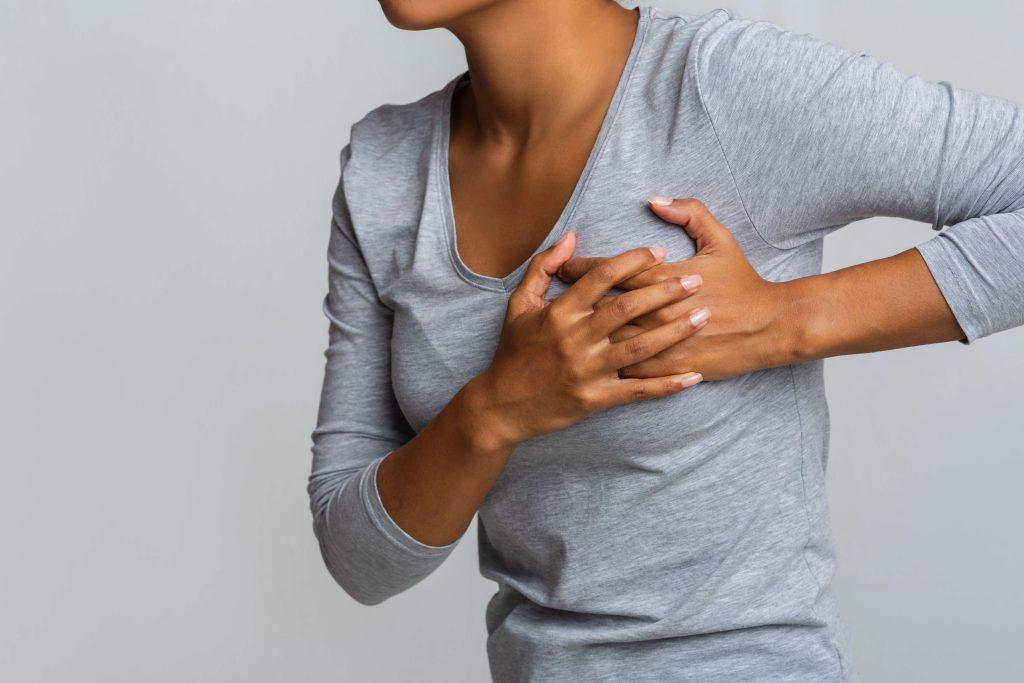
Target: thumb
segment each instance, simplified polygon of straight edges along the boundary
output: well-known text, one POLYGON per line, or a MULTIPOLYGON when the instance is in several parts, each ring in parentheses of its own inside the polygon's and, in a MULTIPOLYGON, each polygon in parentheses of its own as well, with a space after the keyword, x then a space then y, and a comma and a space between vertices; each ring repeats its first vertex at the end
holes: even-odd
POLYGON ((544 307, 544 298, 549 288, 553 276, 564 263, 571 257, 576 245, 576 233, 572 230, 550 247, 533 257, 522 280, 510 298, 506 316, 506 320, 514 319, 523 313, 544 307))
POLYGON ((698 199, 676 199, 650 195, 647 200, 652 211, 664 220, 679 225, 696 241, 698 253, 735 242, 732 235, 698 199))

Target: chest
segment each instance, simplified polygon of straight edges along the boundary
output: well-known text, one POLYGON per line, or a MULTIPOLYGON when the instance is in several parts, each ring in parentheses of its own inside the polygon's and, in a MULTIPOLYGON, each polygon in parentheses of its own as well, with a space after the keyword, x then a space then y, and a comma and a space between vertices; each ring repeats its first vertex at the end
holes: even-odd
POLYGON ((461 260, 470 271, 497 278, 504 278, 532 255, 556 223, 568 204, 586 163, 594 135, 580 134, 561 140, 559 145, 534 144, 527 150, 460 145, 454 138, 449 155, 451 207, 457 250, 461 260))
MULTIPOLYGON (((459 241, 453 226, 454 198, 451 209, 438 199, 449 192, 447 170, 440 162, 432 164, 420 192, 428 199, 413 224, 401 226, 379 251, 367 255, 382 299, 394 312, 391 344, 392 382, 398 404, 414 430, 422 429, 469 379, 487 368, 497 344, 506 303, 534 249, 554 241, 557 231, 574 230, 578 233, 576 256, 610 256, 635 247, 655 244, 666 248, 669 261, 682 261, 694 255, 694 244, 681 227, 664 222, 648 210, 644 197, 651 194, 700 198, 733 233, 756 269, 774 280, 797 275, 809 265, 765 244, 749 221, 728 168, 720 156, 713 132, 695 121, 677 129, 682 132, 666 141, 659 128, 644 129, 642 120, 623 130, 621 121, 579 179, 570 202, 551 200, 545 211, 523 214, 536 229, 508 251, 515 254, 506 261, 490 261, 492 275, 512 273, 504 277, 485 276, 467 266, 465 248, 471 242, 502 245, 501 240, 478 238, 459 241), (556 225, 551 214, 560 211, 556 225)), ((678 410, 655 411, 670 435, 698 428, 734 399, 726 387, 709 387, 692 392, 693 399, 675 401, 678 410)), ((623 409, 595 422, 610 434, 629 434, 638 414, 647 408, 623 409)), ((490 220, 469 221, 460 213, 459 231, 499 229, 502 214, 500 203, 490 220)), ((548 298, 557 297, 567 286, 555 279, 548 298)), ((567 171, 565 184, 576 179, 567 171)))

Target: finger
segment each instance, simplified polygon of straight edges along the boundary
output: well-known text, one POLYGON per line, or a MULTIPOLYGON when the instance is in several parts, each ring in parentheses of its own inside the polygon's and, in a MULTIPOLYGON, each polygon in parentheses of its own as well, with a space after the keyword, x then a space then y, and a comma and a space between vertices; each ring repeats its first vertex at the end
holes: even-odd
POLYGON ((574 283, 596 266, 608 260, 608 257, 575 257, 568 260, 560 267, 557 274, 559 278, 569 283, 574 283))
POLYGON ((677 267, 680 264, 667 264, 663 263, 643 271, 619 283, 616 287, 623 290, 633 290, 652 285, 666 280, 672 277, 675 277, 674 273, 679 271, 677 267))
MULTIPOLYGON (((677 266, 684 262, 670 266, 667 264, 657 265, 619 283, 617 288, 628 290, 636 289, 660 282, 673 276, 673 270, 678 271, 677 266)), ((558 271, 558 277, 564 281, 571 283, 576 281, 599 264, 609 260, 605 257, 576 257, 568 260, 558 271)))
POLYGON ((550 286, 552 277, 572 254, 576 244, 576 232, 569 232, 555 244, 533 257, 521 282, 510 297, 506 314, 506 320, 514 319, 525 312, 543 307, 545 296, 550 286))
POLYGON ((615 296, 613 301, 597 308, 594 314, 588 319, 588 325, 594 338, 605 337, 635 318, 648 314, 665 306, 685 299, 697 291, 701 283, 700 278, 691 277, 687 278, 674 278, 636 290, 615 296))
POLYGON ((624 379, 612 380, 614 383, 607 393, 608 407, 670 396, 676 394, 701 382, 704 378, 698 373, 692 372, 683 374, 643 379, 624 379))
POLYGON ((654 357, 633 365, 618 369, 619 378, 643 379, 660 377, 679 372, 682 368, 689 367, 692 363, 689 359, 676 357, 672 358, 654 357))
POLYGON ((584 275, 563 294, 554 305, 576 311, 591 310, 613 288, 619 283, 663 261, 665 256, 665 250, 660 247, 644 247, 630 250, 608 259, 594 267, 584 275))
MULTIPOLYGON (((565 261, 558 270, 558 278, 567 283, 573 283, 579 280, 596 266, 608 260, 607 256, 579 256, 565 261)), ((617 285, 618 289, 629 290, 636 290, 672 277, 672 272, 664 272, 667 268, 656 265, 634 275, 630 278, 617 285)))
POLYGON ((697 252, 709 250, 717 247, 735 243, 732 235, 699 200, 690 198, 686 199, 676 199, 650 195, 648 202, 652 211, 664 220, 682 226, 689 236, 697 242, 697 252))
POLYGON ((644 379, 662 377, 669 375, 692 371, 703 364, 701 360, 694 355, 692 347, 680 351, 671 348, 663 353, 626 367, 620 368, 617 373, 620 378, 644 379))
POLYGON ((624 281, 618 285, 618 289, 629 290, 634 290, 649 286, 673 277, 672 269, 667 263, 642 272, 624 281))
POLYGON ((612 343, 607 352, 605 359, 607 368, 616 370, 639 363, 684 340, 706 325, 710 315, 709 309, 705 307, 694 309, 690 315, 635 336, 624 341, 612 343))
POLYGON ((608 336, 613 341, 618 341, 635 335, 622 336, 622 331, 628 328, 642 331, 654 329, 660 326, 673 321, 689 313, 695 304, 687 298, 660 308, 642 316, 633 319, 629 325, 619 328, 608 336))
POLYGON ((608 338, 610 342, 615 343, 630 339, 654 328, 646 328, 632 324, 627 324, 614 331, 608 338))

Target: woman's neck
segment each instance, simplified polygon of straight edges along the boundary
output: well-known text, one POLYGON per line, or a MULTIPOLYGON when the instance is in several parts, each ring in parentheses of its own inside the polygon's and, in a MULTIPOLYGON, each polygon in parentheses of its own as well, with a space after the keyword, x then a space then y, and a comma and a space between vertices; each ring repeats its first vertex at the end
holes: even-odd
POLYGON ((612 94, 635 37, 639 13, 625 9, 612 0, 517 0, 497 3, 462 18, 449 28, 464 45, 470 76, 470 85, 464 101, 466 122, 476 129, 475 133, 494 142, 524 147, 586 119, 596 107, 604 108, 612 94))

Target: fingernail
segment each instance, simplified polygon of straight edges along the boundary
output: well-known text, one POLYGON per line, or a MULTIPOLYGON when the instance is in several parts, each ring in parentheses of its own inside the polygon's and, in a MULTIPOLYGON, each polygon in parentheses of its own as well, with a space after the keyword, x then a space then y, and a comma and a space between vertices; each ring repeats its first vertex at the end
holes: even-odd
POLYGON ((709 310, 705 306, 692 312, 689 317, 691 323, 695 328, 705 323, 709 317, 709 310))
POLYGON ((657 246, 650 246, 648 248, 656 260, 657 259, 662 259, 666 255, 666 251, 664 248, 657 246))
POLYGON ((647 197, 647 200, 650 204, 660 206, 668 206, 672 204, 673 200, 667 197, 653 195, 647 197))
POLYGON ((690 373, 680 376, 677 380, 678 384, 683 388, 689 388, 703 381, 703 376, 699 373, 690 373))
POLYGON ((680 282, 684 290, 688 292, 692 292, 699 288, 702 284, 702 277, 698 275, 690 275, 680 279, 680 282))

